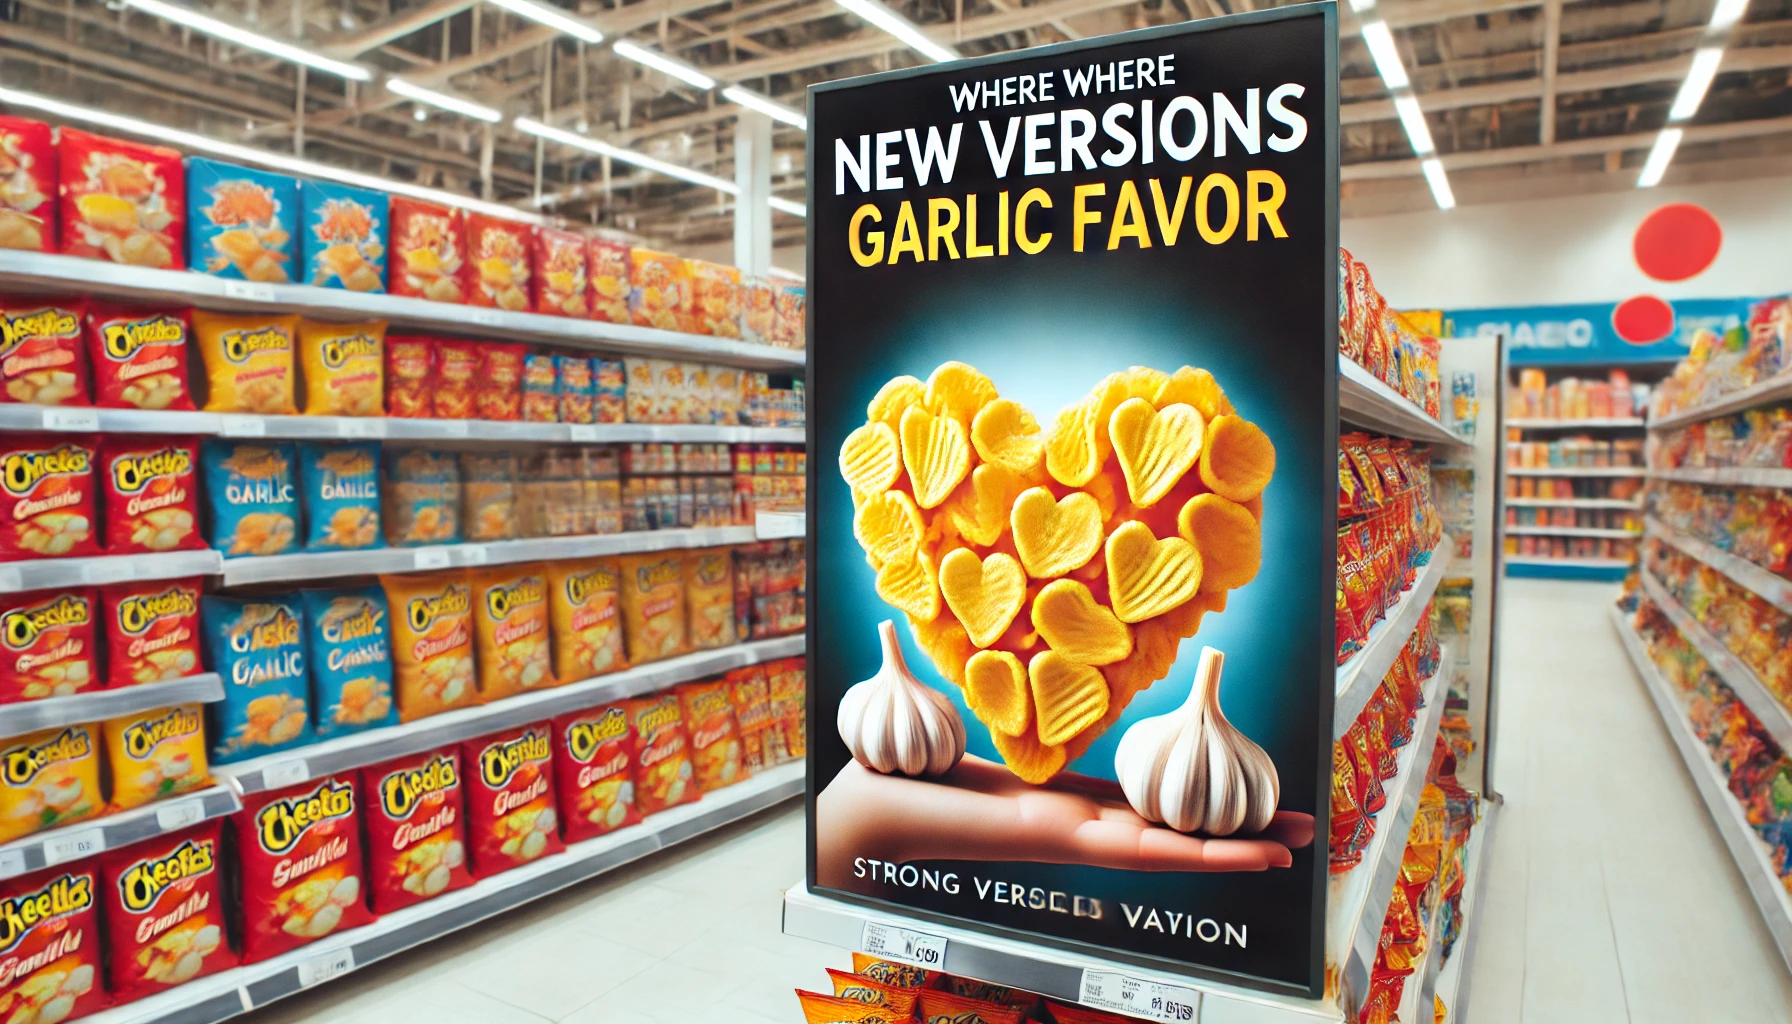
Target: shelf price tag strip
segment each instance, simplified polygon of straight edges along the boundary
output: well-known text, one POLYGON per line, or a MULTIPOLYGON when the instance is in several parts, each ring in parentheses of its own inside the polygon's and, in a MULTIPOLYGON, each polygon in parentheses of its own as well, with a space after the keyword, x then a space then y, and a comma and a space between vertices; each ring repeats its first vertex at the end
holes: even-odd
POLYGON ((1146 981, 1117 973, 1083 970, 1077 1001, 1086 1005, 1163 1022, 1191 1022, 1199 1019, 1201 995, 1197 990, 1162 983, 1146 981))
POLYGON ((54 836, 45 840, 41 846, 46 867, 96 854, 104 850, 106 846, 103 830, 96 827, 54 836))
POLYGON ((305 989, 333 980, 354 970, 356 966, 352 946, 346 946, 299 963, 296 968, 300 987, 305 989))
POLYGON ((942 970, 947 942, 945 937, 867 921, 864 925, 861 940, 861 950, 873 956, 909 963, 931 970, 942 970))

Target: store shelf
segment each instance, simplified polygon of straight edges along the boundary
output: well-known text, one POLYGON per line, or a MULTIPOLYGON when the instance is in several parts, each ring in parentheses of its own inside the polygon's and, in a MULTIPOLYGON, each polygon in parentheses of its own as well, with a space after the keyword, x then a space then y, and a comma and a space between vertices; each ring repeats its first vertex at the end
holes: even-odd
POLYGON ((296 313, 327 320, 386 319, 394 328, 473 335, 480 338, 528 341, 607 351, 698 359, 800 374, 805 366, 805 353, 726 339, 619 324, 434 302, 419 299, 301 285, 273 285, 234 280, 193 272, 157 270, 102 261, 0 249, 0 290, 10 293, 55 293, 183 305, 229 311, 296 313))
POLYGON ((1530 566, 1554 566, 1597 569, 1627 569, 1634 565, 1633 561, 1622 559, 1579 557, 1562 557, 1514 555, 1506 555, 1503 560, 1507 565, 1530 566))
POLYGON ((1505 473, 1510 476, 1568 477, 1611 478, 1641 478, 1648 474, 1642 467, 1518 467, 1506 466, 1505 473))
POLYGON ((1605 558, 1579 558, 1540 556, 1503 555, 1503 574, 1512 578, 1562 579, 1611 582, 1622 580, 1634 566, 1633 560, 1605 558))
POLYGON ((1507 535, 1518 536, 1560 536, 1617 539, 1637 539, 1643 531, 1605 528, 1508 525, 1503 529, 1507 535))
POLYGON ((1780 703, 1773 693, 1746 664, 1686 611, 1655 576, 1645 569, 1640 574, 1643 589, 1662 610, 1686 639, 1754 714, 1764 728, 1783 749, 1792 750, 1792 711, 1780 703))
POLYGON ((1792 469, 1769 467, 1690 467, 1650 470, 1648 476, 1655 479, 1714 485, 1749 486, 1788 489, 1792 487, 1792 469))
POLYGON ((1672 528, 1652 517, 1644 520, 1648 535, 1657 537, 1688 555, 1710 566, 1783 611, 1792 614, 1792 582, 1751 561, 1722 550, 1707 542, 1672 528))
POLYGON ((1513 418, 1505 421, 1505 427, 1531 430, 1558 429, 1566 430, 1616 428, 1641 428, 1645 426, 1645 420, 1640 417, 1594 417, 1575 419, 1526 418, 1513 418))
POLYGON ((8 738, 44 729, 98 721, 181 704, 206 703, 222 700, 224 695, 222 680, 217 674, 203 673, 170 681, 94 691, 62 697, 0 705, 0 738, 8 738))
POLYGON ((1347 357, 1339 355, 1339 417, 1346 422, 1382 433, 1428 443, 1460 446, 1466 443, 1436 419, 1426 415, 1422 409, 1347 357))
POLYGON ((1670 683, 1662 675, 1640 637, 1616 606, 1609 611, 1615 628, 1701 796, 1777 946, 1783 962, 1792 963, 1792 903, 1769 859, 1767 849, 1756 835, 1743 810, 1728 788, 1728 780, 1712 759, 1707 745, 1694 733, 1670 683))
POLYGON ((153 580, 217 574, 223 564, 217 552, 207 550, 146 554, 103 556, 77 558, 55 558, 0 564, 0 594, 41 589, 99 585, 134 580, 153 580))
POLYGON ((1336 669, 1333 736, 1341 737, 1366 706, 1416 627, 1429 601, 1448 570, 1454 543, 1446 534, 1432 553, 1430 560, 1421 567, 1412 587, 1404 591, 1398 604, 1372 628, 1363 648, 1336 669))
POLYGON ((224 971, 82 1019, 88 1024, 214 1024, 265 1006, 305 989, 519 907, 715 829, 744 819, 803 793, 805 765, 796 763, 769 769, 749 779, 605 836, 569 846, 566 851, 383 916, 372 924, 338 934, 264 962, 224 971))
POLYGON ((1691 408, 1652 418, 1648 425, 1652 430, 1667 429, 1786 399, 1792 398, 1792 373, 1782 373, 1745 388, 1691 408))
MULTIPOLYGON (((1476 938, 1482 915, 1482 902, 1487 882, 1487 857, 1492 848, 1494 831, 1502 802, 1483 799, 1480 803, 1479 818, 1470 835, 1464 858, 1464 888, 1460 906, 1461 922, 1457 940, 1451 954, 1436 975, 1430 996, 1443 1001, 1447 1010, 1446 1024, 1453 1024, 1466 1018, 1465 1006, 1469 997, 1476 938)), ((1421 998, 1421 1007, 1432 1000, 1421 998)))
POLYGON ((182 829, 210 819, 224 817, 242 808, 237 795, 222 784, 176 798, 42 832, 0 846, 0 879, 10 878, 38 869, 86 857, 182 829))
POLYGON ((754 532, 758 540, 785 539, 801 539, 806 537, 806 513, 772 512, 760 511, 755 514, 754 532))
POLYGON ((1506 497, 1503 504, 1510 507, 1563 507, 1595 509, 1641 510, 1644 504, 1639 500, 1631 500, 1596 498, 1570 499, 1506 497))
POLYGON ((702 651, 484 705, 455 710, 395 726, 369 730, 254 759, 213 767, 214 775, 231 780, 244 794, 278 789, 360 767, 456 743, 471 738, 550 719, 558 715, 656 691, 672 685, 779 658, 802 655, 806 638, 797 635, 702 651))

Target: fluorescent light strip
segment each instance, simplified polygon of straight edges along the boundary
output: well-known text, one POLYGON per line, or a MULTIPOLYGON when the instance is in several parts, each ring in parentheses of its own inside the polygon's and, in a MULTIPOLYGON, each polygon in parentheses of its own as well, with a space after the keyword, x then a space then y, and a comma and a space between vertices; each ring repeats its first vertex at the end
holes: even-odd
POLYGON ((295 174, 408 196, 534 224, 546 224, 546 218, 509 207, 453 193, 366 174, 218 140, 188 132, 0 86, 0 103, 31 109, 68 120, 82 122, 146 138, 155 142, 225 157, 295 174))
POLYGON ((806 204, 773 196, 768 199, 768 203, 772 209, 796 216, 806 218, 806 204))
POLYGON ((1349 4, 1350 8, 1353 13, 1360 13, 1372 9, 1376 4, 1376 0, 1349 0, 1349 4))
POLYGON ((1695 51, 1692 64, 1668 113, 1669 123, 1687 120, 1696 114, 1722 62, 1724 51, 1722 47, 1705 47, 1695 51))
POLYGON ((517 130, 551 141, 634 165, 664 175, 733 195, 738 195, 739 190, 735 183, 695 169, 674 164, 631 150, 582 135, 558 129, 529 118, 516 118, 512 123, 517 130))
POLYGON ((1396 90, 1410 86, 1410 80, 1404 68, 1388 27, 1385 21, 1379 19, 1362 24, 1361 36, 1369 50, 1378 72, 1389 90, 1396 90))
POLYGON ((386 86, 391 93, 425 104, 458 113, 490 123, 499 123, 503 118, 502 113, 495 109, 467 100, 420 86, 397 77, 387 79, 386 86))
POLYGON ((774 119, 806 131, 808 126, 807 115, 740 86, 728 86, 722 90, 723 97, 737 104, 770 116, 774 119))
POLYGON ((700 89, 707 90, 715 87, 716 81, 695 68, 666 55, 626 41, 618 41, 613 46, 614 52, 630 60, 684 81, 700 89))
POLYGON ((1708 31, 1713 32, 1724 32, 1740 21, 1746 12, 1750 0, 1718 0, 1708 24, 1708 31))
POLYGON ((230 24, 193 10, 154 0, 123 0, 126 4, 143 12, 240 46, 258 51, 355 81, 370 81, 373 74, 366 68, 334 59, 230 24))
POLYGON ((1423 112, 1415 96, 1410 91, 1395 95, 1394 101, 1398 115, 1408 135, 1410 143, 1416 155, 1423 157, 1428 156, 1435 152, 1435 146, 1428 129, 1428 125, 1423 112))
POLYGON ((1446 210, 1454 208, 1456 202, 1440 159, 1432 157, 1421 161, 1421 168, 1439 209, 1446 210))
POLYGON ((947 62, 959 59, 960 55, 952 49, 935 42, 923 33, 918 27, 877 0, 835 0, 839 5, 874 26, 895 37, 906 45, 932 60, 939 62, 947 62))
POLYGON ((798 282, 805 282, 805 275, 801 273, 780 268, 775 266, 770 266, 767 271, 767 276, 798 282))
POLYGON ((597 28, 559 8, 529 0, 488 0, 494 5, 524 18, 561 31, 589 44, 600 43, 605 36, 597 28))
POLYGON ((1673 158, 1683 135, 1683 129, 1677 127, 1664 129, 1658 136, 1646 160, 1637 182, 1638 188, 1650 188, 1659 184, 1673 158))

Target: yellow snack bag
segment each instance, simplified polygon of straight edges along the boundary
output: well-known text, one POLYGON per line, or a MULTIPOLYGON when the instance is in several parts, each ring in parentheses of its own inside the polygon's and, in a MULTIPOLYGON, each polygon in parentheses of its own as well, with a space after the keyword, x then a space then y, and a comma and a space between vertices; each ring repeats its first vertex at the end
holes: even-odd
POLYGON ((529 691, 560 685, 550 669, 548 583, 543 564, 505 566, 474 572, 471 577, 477 645, 479 692, 482 703, 529 691))
POLYGON ((300 318, 295 315, 280 316, 223 314, 197 309, 192 313, 193 335, 198 341, 209 384, 209 394, 203 411, 225 413, 295 414, 293 350, 300 318))
POLYGON ((628 667, 620 609, 619 574, 616 562, 606 559, 549 562, 546 567, 553 641, 553 670, 561 681, 577 681, 628 667))
POLYGON ((620 599, 624 617, 629 662, 636 665, 681 654, 687 649, 683 573, 684 552, 660 552, 621 556, 618 560, 620 571, 620 599))
POLYGON ((112 809, 117 812, 210 785, 206 753, 201 705, 189 704, 147 711, 102 722, 112 781, 112 809))
POLYGON ((0 843, 92 817, 101 812, 100 764, 95 725, 75 725, 59 729, 53 728, 8 739, 0 749, 0 832, 0 843))
POLYGON ((475 682, 473 630, 470 586, 464 570, 415 575, 387 575, 379 577, 387 598, 393 630, 393 657, 401 722, 407 722, 479 702, 475 682))
POLYGON ((387 325, 384 320, 336 324, 305 319, 299 322, 299 346, 306 383, 306 415, 357 416, 383 416, 384 404, 384 366, 383 343, 387 325))
POLYGON ((720 547, 687 551, 683 557, 684 586, 686 599, 689 646, 694 649, 706 649, 731 645, 736 642, 734 604, 733 557, 732 548, 720 547))

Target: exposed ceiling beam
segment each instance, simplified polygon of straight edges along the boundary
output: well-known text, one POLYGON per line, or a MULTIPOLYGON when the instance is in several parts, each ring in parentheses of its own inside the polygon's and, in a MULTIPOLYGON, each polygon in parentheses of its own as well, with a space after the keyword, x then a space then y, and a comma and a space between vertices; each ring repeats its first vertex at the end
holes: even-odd
POLYGON ((1554 143, 1556 134, 1556 107, 1558 66, 1561 31, 1562 0, 1546 0, 1544 11, 1543 38, 1543 60, 1541 72, 1542 97, 1541 112, 1540 143, 1546 145, 1554 143))
POLYGON ((431 4, 406 10, 376 25, 371 26, 354 35, 332 41, 324 47, 324 52, 341 59, 350 59, 360 54, 383 46, 471 8, 476 4, 479 0, 437 0, 431 4))

